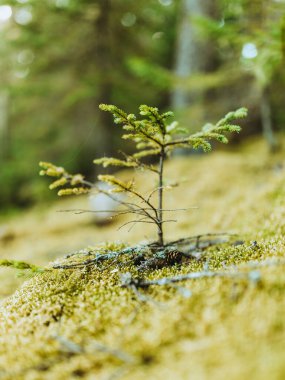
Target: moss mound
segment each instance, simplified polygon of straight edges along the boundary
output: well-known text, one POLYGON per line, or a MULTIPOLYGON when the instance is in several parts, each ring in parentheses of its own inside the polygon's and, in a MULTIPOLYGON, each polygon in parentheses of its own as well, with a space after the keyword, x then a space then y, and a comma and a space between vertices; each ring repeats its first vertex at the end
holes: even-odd
MULTIPOLYGON (((205 206, 195 217, 204 221, 202 232, 209 232, 213 229, 223 227, 242 232, 243 244, 235 245, 231 242, 208 249, 202 261, 193 260, 177 266, 142 273, 147 280, 204 270, 205 266, 212 271, 240 271, 253 274, 247 278, 202 278, 171 286, 151 287, 143 292, 149 300, 142 303, 134 292, 121 286, 119 274, 128 270, 135 272, 135 268, 121 268, 111 262, 109 267, 66 270, 50 270, 29 280, 9 298, 1 302, 0 310, 0 379, 108 379, 114 378, 133 379, 225 379, 283 379, 285 375, 285 355, 284 351, 285 329, 284 311, 285 307, 284 292, 285 288, 284 255, 285 248, 284 229, 284 184, 281 154, 269 159, 259 142, 244 148, 242 156, 232 153, 220 153, 203 159, 194 166, 197 177, 208 166, 216 165, 216 173, 210 170, 206 176, 208 183, 203 191, 199 176, 187 194, 191 201, 199 192, 211 196, 211 202, 202 197, 205 206), (256 269, 253 263, 267 264, 256 269), (227 189, 223 199, 225 184, 227 189)), ((184 219, 183 223, 175 237, 186 234, 195 222, 184 219)), ((178 172, 184 172, 192 159, 177 160, 176 167, 178 172)))
MULTIPOLYGON (((218 379, 230 376, 235 379, 248 378, 262 379, 283 378, 285 371, 285 356, 283 348, 285 336, 284 301, 285 279, 284 268, 282 264, 260 267, 260 281, 241 278, 224 278, 200 279, 183 283, 183 293, 176 287, 152 287, 146 293, 150 301, 143 303, 129 290, 121 288, 117 268, 72 270, 51 270, 30 280, 1 306, 1 349, 0 364, 2 378, 21 379, 31 379, 90 378, 94 377, 103 379, 124 370, 123 378, 138 379, 148 378, 163 379, 177 378, 218 379)), ((210 250, 207 255, 207 265, 210 270, 220 270, 232 264, 239 264, 242 271, 242 262, 282 257, 285 245, 285 238, 279 237, 271 241, 260 242, 258 246, 248 243, 237 247, 225 246, 210 250)), ((144 276, 151 279, 203 270, 203 263, 195 261, 191 264, 153 271, 144 276)))

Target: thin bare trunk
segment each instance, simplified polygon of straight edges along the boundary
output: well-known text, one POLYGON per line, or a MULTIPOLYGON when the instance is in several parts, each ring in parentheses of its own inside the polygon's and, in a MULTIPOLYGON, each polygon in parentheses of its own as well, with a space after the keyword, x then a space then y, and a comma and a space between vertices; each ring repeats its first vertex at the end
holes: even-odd
POLYGON ((163 229, 163 176, 164 162, 165 156, 164 147, 161 147, 160 157, 159 164, 159 180, 158 201, 158 208, 159 206, 158 215, 158 239, 159 245, 163 246, 164 244, 163 229))

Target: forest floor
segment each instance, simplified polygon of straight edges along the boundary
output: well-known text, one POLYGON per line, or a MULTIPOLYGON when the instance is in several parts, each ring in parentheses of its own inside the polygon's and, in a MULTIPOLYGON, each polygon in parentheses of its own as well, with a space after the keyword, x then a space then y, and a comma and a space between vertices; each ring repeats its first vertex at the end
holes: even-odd
MULTIPOLYGON (((228 242, 205 250, 201 260, 191 260, 175 266, 143 273, 144 279, 154 279, 201 271, 229 273, 228 277, 201 278, 184 282, 181 286, 153 286, 137 294, 130 289, 121 287, 119 273, 129 270, 135 274, 134 268, 118 268, 115 263, 105 269, 91 267, 87 269, 51 270, 30 279, 16 278, 10 269, 1 269, 0 340, 0 379, 103 379, 202 379, 285 379, 285 300, 284 296, 285 284, 284 262, 285 256, 285 167, 284 148, 274 155, 269 154, 263 140, 248 141, 244 146, 207 155, 175 158, 167 163, 166 178, 181 183, 166 195, 166 205, 170 208, 198 207, 185 212, 176 212, 177 223, 165 226, 167 241, 198 234, 226 232, 238 234, 228 242), (236 276, 237 271, 246 275, 236 276)), ((128 233, 128 228, 118 229, 127 219, 121 217, 104 226, 96 226, 90 213, 77 215, 69 212, 57 212, 68 209, 89 209, 86 198, 71 198, 59 201, 46 208, 37 208, 15 217, 0 221, 0 257, 26 261, 43 266, 73 251, 104 242, 122 242, 132 244, 155 239, 155 232, 148 226, 137 225, 128 233)), ((139 172, 135 177, 141 190, 147 193, 152 187, 152 178, 139 172)), ((130 172, 122 172, 122 178, 129 176, 130 172)))

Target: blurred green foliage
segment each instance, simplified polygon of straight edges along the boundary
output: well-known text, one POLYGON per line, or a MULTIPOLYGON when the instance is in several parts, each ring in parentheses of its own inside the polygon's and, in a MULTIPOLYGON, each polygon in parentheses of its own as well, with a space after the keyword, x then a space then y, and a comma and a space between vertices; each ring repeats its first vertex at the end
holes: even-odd
POLYGON ((37 173, 36 163, 42 159, 60 162, 71 170, 80 171, 92 175, 93 168, 88 163, 96 156, 111 152, 118 146, 117 137, 113 131, 108 132, 108 118, 102 118, 98 111, 98 104, 103 101, 117 103, 126 108, 131 109, 146 101, 163 106, 167 104, 167 94, 161 87, 161 79, 146 82, 136 61, 148 62, 171 69, 175 30, 176 5, 165 6, 157 0, 146 1, 115 0, 72 0, 8 1, 1 2, 11 7, 13 13, 11 19, 2 27, 0 49, 2 50, 1 77, 5 79, 5 89, 8 93, 9 101, 9 123, 5 144, 9 144, 0 167, 1 186, 0 193, 0 207, 13 202, 24 204, 33 202, 42 195, 40 183, 35 177, 37 173))
MULTIPOLYGON (((214 0, 210 2, 215 11, 188 18, 205 44, 202 49, 209 48, 213 53, 201 70, 186 77, 180 77, 173 72, 178 52, 177 46, 183 6, 186 2, 194 7, 198 0, 40 0, 0 0, 0 184, 0 208, 12 205, 29 205, 48 196, 43 182, 38 179, 37 162, 41 160, 57 162, 72 172, 81 172, 92 177, 96 170, 88 164, 93 158, 116 153, 121 143, 108 115, 101 115, 98 111, 98 103, 109 103, 116 104, 130 112, 143 103, 156 105, 162 110, 170 106, 172 93, 178 89, 195 93, 193 99, 186 108, 177 111, 177 115, 192 131, 198 125, 243 104, 249 107, 249 127, 243 129, 243 135, 261 132, 263 123, 260 102, 264 98, 267 106, 272 108, 272 121, 275 129, 281 129, 285 118, 283 109, 285 76, 284 65, 285 37, 285 2, 281 0, 214 0)), ((125 145, 124 150, 131 150, 131 146, 125 145)))

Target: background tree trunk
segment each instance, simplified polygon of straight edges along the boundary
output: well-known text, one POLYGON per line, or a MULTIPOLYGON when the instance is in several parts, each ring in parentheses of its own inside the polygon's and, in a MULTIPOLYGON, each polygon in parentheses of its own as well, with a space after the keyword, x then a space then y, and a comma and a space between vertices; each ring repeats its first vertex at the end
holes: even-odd
POLYGON ((261 95, 260 104, 260 110, 262 127, 263 135, 268 145, 271 152, 273 152, 278 148, 278 144, 274 134, 272 122, 272 116, 271 107, 269 99, 268 88, 264 88, 261 95))
POLYGON ((8 157, 9 153, 9 135, 8 114, 9 100, 8 93, 5 91, 1 91, 0 94, 0 163, 6 158, 8 157))
POLYGON ((95 100, 96 105, 94 105, 96 116, 95 123, 96 121, 96 157, 108 156, 112 154, 113 150, 114 132, 108 128, 112 127, 112 118, 105 112, 99 111, 98 106, 101 103, 111 104, 112 77, 112 57, 111 46, 112 48, 110 19, 111 11, 111 0, 102 0, 98 1, 100 13, 95 23, 96 33, 95 50, 96 70, 100 79, 100 83, 98 89, 98 94, 95 100))
MULTIPOLYGON (((204 71, 206 67, 206 62, 208 61, 209 55, 212 55, 211 48, 207 43, 200 38, 193 20, 196 16, 209 17, 215 10, 215 1, 205 0, 206 1, 196 0, 182 0, 181 2, 180 19, 178 29, 175 66, 174 71, 179 79, 187 78, 193 74, 204 71)), ((181 86, 177 85, 172 92, 172 107, 175 109, 182 109, 188 106, 192 103, 194 99, 201 96, 201 93, 194 92, 189 89, 182 88, 181 86)))

